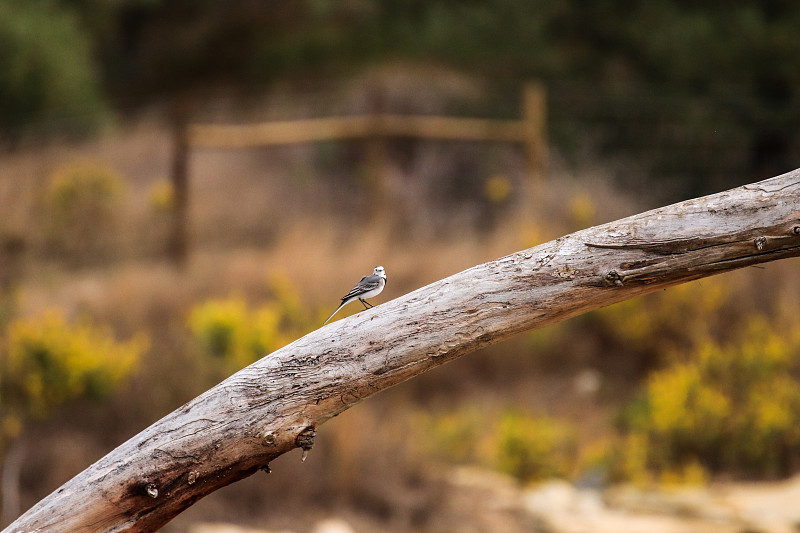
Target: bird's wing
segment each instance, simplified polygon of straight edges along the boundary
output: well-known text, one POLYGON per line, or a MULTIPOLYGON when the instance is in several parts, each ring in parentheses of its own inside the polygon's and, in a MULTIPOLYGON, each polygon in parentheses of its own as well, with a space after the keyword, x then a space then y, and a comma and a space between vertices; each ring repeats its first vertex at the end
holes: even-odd
POLYGON ((369 291, 377 288, 380 284, 381 278, 376 275, 370 275, 363 277, 349 293, 342 297, 343 301, 350 298, 356 297, 369 291))

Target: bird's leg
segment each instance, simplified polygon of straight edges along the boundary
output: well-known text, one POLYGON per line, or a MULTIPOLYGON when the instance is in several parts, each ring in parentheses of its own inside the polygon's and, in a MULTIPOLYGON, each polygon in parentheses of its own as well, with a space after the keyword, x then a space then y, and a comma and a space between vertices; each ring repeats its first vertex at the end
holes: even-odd
POLYGON ((368 304, 364 299, 359 298, 359 301, 363 304, 365 309, 368 309, 373 307, 373 305, 372 304, 368 304))

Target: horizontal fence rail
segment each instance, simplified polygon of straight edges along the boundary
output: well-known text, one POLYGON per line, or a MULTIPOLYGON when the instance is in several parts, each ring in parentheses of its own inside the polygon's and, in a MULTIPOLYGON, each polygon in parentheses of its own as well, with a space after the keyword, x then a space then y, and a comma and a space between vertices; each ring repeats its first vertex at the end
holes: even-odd
POLYGON ((190 143, 197 147, 224 148, 243 148, 255 146, 318 142, 357 138, 384 137, 413 137, 454 140, 512 142, 527 142, 528 134, 523 121, 424 116, 413 116, 382 114, 310 119, 234 125, 194 125, 190 127, 189 134, 190 143))

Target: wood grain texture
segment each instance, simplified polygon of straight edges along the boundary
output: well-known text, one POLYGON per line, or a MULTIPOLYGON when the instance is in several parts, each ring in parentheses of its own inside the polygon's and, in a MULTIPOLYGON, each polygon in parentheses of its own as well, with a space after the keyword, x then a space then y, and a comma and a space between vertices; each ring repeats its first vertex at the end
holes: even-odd
POLYGON ((317 330, 254 363, 147 428, 49 495, 7 528, 5 532, 39 532, 154 531, 203 496, 266 467, 272 459, 295 448, 312 446, 314 430, 322 423, 373 394, 483 346, 521 332, 555 323, 577 314, 676 284, 745 266, 800 255, 800 169, 775 178, 706 197, 686 201, 585 230, 474 267, 317 330))

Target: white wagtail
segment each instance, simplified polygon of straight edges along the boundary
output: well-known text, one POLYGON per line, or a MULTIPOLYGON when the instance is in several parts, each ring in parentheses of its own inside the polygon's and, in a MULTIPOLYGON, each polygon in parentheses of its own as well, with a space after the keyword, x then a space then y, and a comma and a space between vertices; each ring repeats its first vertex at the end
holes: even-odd
POLYGON ((356 300, 360 301, 366 309, 373 307, 372 305, 365 301, 365 299, 374 297, 381 293, 386 283, 387 278, 383 266, 377 266, 371 275, 365 276, 344 296, 341 299, 341 305, 325 320, 324 325, 343 307, 349 303, 356 300))

